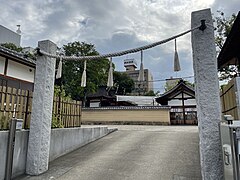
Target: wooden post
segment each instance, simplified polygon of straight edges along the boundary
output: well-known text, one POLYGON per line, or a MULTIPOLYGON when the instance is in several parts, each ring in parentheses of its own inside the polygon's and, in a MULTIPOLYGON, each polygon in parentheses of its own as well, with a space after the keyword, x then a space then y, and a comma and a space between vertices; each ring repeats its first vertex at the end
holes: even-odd
POLYGON ((186 123, 185 110, 184 98, 184 94, 182 89, 182 102, 183 116, 183 122, 184 126, 186 123))
POLYGON ((28 128, 27 127, 27 122, 29 111, 28 112, 29 106, 28 108, 29 104, 29 97, 30 99, 29 94, 29 90, 27 90, 27 94, 26 99, 27 97, 26 104, 25 114, 24 125, 24 129, 28 128))
POLYGON ((207 28, 203 30, 198 29, 192 32, 192 41, 193 63, 195 79, 195 87, 197 106, 197 111, 200 142, 201 170, 202 174, 202 180, 219 180, 223 179, 223 166, 221 145, 219 128, 220 124, 221 116, 220 97, 219 88, 219 84, 217 72, 217 66, 216 51, 214 35, 214 28, 211 26, 213 25, 212 16, 210 9, 204 9, 206 10, 197 11, 192 13, 192 17, 191 24, 192 28, 197 26, 201 24, 201 20, 205 20, 207 28))

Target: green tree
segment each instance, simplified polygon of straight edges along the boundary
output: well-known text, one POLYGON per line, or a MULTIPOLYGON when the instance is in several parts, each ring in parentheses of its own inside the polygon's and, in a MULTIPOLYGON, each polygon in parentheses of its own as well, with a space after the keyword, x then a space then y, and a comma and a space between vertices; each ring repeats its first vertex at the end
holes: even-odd
POLYGON ((169 91, 170 90, 178 84, 179 80, 180 79, 175 80, 174 82, 172 81, 171 83, 167 82, 166 82, 164 87, 165 91, 169 91))
MULTIPOLYGON (((236 15, 234 14, 231 15, 231 17, 226 17, 224 13, 221 11, 217 11, 218 15, 214 18, 215 23, 216 23, 215 42, 215 43, 217 47, 217 53, 219 53, 223 46, 225 41, 231 30, 233 24, 236 18, 236 15)), ((219 74, 220 80, 228 79, 234 76, 238 71, 238 67, 233 65, 232 65, 221 68, 219 71, 219 74)))
POLYGON ((17 52, 22 52, 23 48, 21 47, 19 47, 12 43, 4 43, 0 45, 11 50, 13 50, 17 52))
POLYGON ((31 52, 24 52, 23 50, 24 48, 16 46, 15 44, 11 43, 5 43, 1 44, 1 46, 17 52, 25 54, 24 55, 24 57, 28 58, 26 57, 36 60, 36 56, 35 55, 30 53, 31 52))
POLYGON ((150 91, 144 94, 144 96, 156 96, 156 95, 153 90, 150 90, 150 91))
MULTIPOLYGON (((84 60, 74 61, 63 61, 63 73, 62 82, 57 82, 58 85, 62 83, 64 89, 66 93, 66 95, 70 95, 72 99, 81 100, 84 95, 84 89, 85 89, 87 93, 93 93, 97 91, 98 86, 103 85, 107 83, 107 79, 109 66, 109 62, 108 59, 102 58, 104 59, 92 60, 87 60, 87 67, 86 71, 87 75, 87 80, 86 84, 87 84, 85 88, 81 87, 81 76, 82 76, 84 60)), ((63 50, 65 55, 68 56, 86 56, 99 55, 99 54, 96 50, 93 44, 89 44, 84 42, 79 42, 75 41, 77 42, 72 42, 65 45, 63 45, 63 50)))
MULTIPOLYGON (((168 91, 175 87, 178 83, 179 83, 180 79, 178 79, 174 82, 170 83, 170 84, 166 82, 165 87, 165 91, 168 91)), ((184 80, 185 84, 191 87, 194 87, 194 83, 192 83, 186 80, 184 80)))
POLYGON ((115 88, 117 88, 117 94, 120 95, 124 95, 128 93, 131 93, 134 88, 134 82, 126 73, 118 72, 114 71, 113 73, 114 83, 115 88))
POLYGON ((214 23, 215 21, 216 25, 215 42, 217 47, 220 49, 222 49, 224 43, 231 30, 233 24, 236 18, 236 15, 234 13, 230 16, 232 17, 226 17, 223 11, 217 11, 218 15, 214 18, 214 23))

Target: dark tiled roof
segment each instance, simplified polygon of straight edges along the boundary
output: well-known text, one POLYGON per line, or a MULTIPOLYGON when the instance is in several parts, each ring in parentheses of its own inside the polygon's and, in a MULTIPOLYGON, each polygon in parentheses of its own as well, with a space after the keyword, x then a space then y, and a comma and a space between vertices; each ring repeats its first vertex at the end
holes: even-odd
POLYGON ((103 97, 101 98, 111 99, 115 99, 115 96, 110 96, 107 90, 106 91, 107 86, 100 86, 97 91, 96 93, 87 95, 88 100, 89 99, 99 98, 103 97))
POLYGON ((178 84, 170 90, 166 92, 162 95, 160 97, 156 98, 156 101, 161 104, 164 102, 165 102, 171 99, 177 95, 181 92, 187 93, 188 94, 193 97, 195 97, 195 92, 193 88, 185 84, 186 83, 182 80, 180 80, 178 84))
POLYGON ((36 61, 35 60, 30 58, 25 55, 25 54, 14 51, 4 47, 0 45, 0 55, 6 56, 7 57, 11 59, 13 59, 21 62, 26 63, 32 66, 35 66, 36 65, 36 61))

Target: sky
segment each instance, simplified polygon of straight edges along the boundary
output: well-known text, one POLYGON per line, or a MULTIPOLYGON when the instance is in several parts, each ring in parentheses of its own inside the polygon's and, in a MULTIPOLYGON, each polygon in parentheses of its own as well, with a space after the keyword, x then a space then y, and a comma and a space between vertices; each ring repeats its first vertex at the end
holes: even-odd
MULTIPOLYGON (((233 13, 237 14, 239 10, 240 4, 240 0, 142 0, 27 0, 7 0, 0 0, 1 7, 0 16, 0 24, 14 31, 18 30, 16 25, 21 25, 22 36, 21 41, 21 46, 25 47, 30 46, 36 48, 38 41, 48 39, 56 43, 59 48, 64 44, 76 41, 85 42, 94 44, 98 52, 102 54, 120 51, 145 45, 165 39, 190 29, 191 25, 191 12, 207 8, 211 8, 211 12, 217 16, 217 10, 223 11, 227 17, 233 13)), ((186 79, 193 83, 192 53, 191 48, 190 34, 177 38, 177 47, 181 68, 181 72, 173 72, 174 41, 161 45, 143 52, 143 57, 144 67, 150 70, 154 79, 154 91, 164 92, 164 80, 173 77, 191 77, 186 79)), ((117 58, 113 58, 113 62, 117 71, 125 71, 123 63, 124 59, 133 58, 137 60, 139 69, 140 65, 140 53, 136 53, 123 56, 117 58)))

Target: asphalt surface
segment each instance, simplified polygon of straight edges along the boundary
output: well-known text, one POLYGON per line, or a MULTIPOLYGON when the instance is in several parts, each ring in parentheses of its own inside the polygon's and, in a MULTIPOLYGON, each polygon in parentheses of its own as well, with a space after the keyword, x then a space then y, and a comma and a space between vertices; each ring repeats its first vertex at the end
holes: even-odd
POLYGON ((199 142, 197 126, 116 126, 118 125, 109 127, 117 127, 119 130, 85 146, 57 159, 50 163, 48 171, 40 176, 26 176, 16 179, 27 180, 40 180, 44 179, 73 180, 201 180, 199 156, 199 142))

